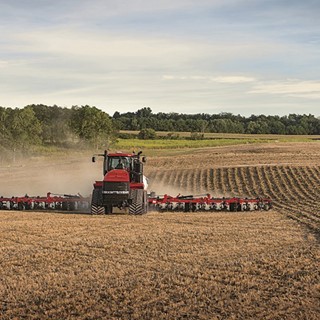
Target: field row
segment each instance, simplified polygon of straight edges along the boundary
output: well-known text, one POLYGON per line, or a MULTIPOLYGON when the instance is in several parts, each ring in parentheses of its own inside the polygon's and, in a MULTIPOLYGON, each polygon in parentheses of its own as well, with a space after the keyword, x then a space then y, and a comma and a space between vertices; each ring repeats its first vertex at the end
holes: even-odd
POLYGON ((168 193, 172 195, 183 194, 204 194, 209 193, 213 196, 218 197, 230 197, 234 196, 247 197, 270 197, 274 202, 274 206, 280 209, 289 216, 313 228, 319 228, 320 224, 320 167, 316 166, 302 166, 298 167, 292 166, 249 166, 243 167, 214 168, 190 170, 186 169, 170 170, 151 170, 148 175, 150 182, 150 187, 158 194, 168 193))

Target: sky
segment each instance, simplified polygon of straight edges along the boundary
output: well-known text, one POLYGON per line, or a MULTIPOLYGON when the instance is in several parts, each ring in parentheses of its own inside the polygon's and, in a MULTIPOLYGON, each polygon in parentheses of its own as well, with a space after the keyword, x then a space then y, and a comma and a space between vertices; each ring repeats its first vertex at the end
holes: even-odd
POLYGON ((110 0, 0 0, 0 107, 23 107, 29 104, 42 104, 66 107, 86 105, 95 106, 112 115, 116 111, 123 112, 134 111, 149 106, 153 112, 204 113, 212 114, 226 112, 248 116, 252 114, 283 115, 292 113, 320 115, 320 0, 110 0))

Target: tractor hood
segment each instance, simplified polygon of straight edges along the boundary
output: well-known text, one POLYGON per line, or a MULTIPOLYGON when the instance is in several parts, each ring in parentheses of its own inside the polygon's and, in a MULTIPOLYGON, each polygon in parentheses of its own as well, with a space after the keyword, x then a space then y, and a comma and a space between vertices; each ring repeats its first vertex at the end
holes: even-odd
POLYGON ((115 169, 106 173, 106 174, 104 177, 104 181, 107 182, 129 182, 129 175, 128 171, 121 169, 115 169))

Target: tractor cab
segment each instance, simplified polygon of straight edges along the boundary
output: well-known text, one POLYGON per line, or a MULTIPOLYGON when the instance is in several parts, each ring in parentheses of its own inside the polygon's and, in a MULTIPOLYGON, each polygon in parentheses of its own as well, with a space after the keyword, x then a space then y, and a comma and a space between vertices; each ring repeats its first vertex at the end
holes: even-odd
POLYGON ((131 170, 132 164, 132 158, 127 156, 120 155, 112 156, 109 155, 107 160, 105 164, 106 166, 106 171, 109 171, 115 169, 122 169, 131 170))

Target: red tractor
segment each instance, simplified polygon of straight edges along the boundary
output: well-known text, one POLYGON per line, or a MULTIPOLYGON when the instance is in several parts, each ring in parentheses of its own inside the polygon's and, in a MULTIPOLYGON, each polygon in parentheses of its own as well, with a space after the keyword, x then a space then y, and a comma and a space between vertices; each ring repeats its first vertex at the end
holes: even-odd
MULTIPOLYGON (((129 214, 143 214, 147 212, 148 205, 147 194, 147 180, 143 173, 143 164, 146 160, 144 156, 140 159, 142 151, 136 154, 123 153, 119 152, 115 153, 109 153, 106 151, 102 154, 97 155, 103 157, 103 173, 104 177, 102 181, 96 181, 94 184, 91 203, 91 214, 108 214, 112 213, 115 207, 122 209, 129 208, 129 214)), ((92 162, 96 162, 96 157, 92 156, 92 162)))

